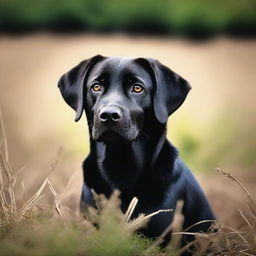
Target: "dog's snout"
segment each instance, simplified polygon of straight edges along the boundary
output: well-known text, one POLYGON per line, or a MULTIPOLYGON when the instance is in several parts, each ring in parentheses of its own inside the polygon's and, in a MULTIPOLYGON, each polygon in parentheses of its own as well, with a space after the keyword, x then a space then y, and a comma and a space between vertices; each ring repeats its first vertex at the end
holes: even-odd
POLYGON ((119 108, 115 107, 106 107, 102 109, 101 110, 99 114, 99 117, 102 122, 111 121, 116 122, 120 120, 121 116, 121 112, 119 108))

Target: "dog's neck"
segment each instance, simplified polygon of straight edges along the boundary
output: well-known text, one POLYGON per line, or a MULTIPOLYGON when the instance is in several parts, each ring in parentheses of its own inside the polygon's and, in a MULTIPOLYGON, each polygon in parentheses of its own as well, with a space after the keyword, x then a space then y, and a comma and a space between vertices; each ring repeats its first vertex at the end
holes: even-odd
POLYGON ((91 140, 92 145, 95 151, 97 166, 103 177, 106 181, 111 180, 111 184, 115 184, 114 189, 120 189, 121 191, 128 190, 136 186, 143 176, 147 175, 147 178, 143 177, 143 180, 147 180, 149 176, 152 177, 157 174, 166 178, 165 174, 160 173, 156 169, 169 171, 172 168, 177 155, 176 149, 167 141, 166 134, 166 125, 153 125, 145 126, 151 128, 148 130, 142 130, 139 137, 134 141, 130 143, 121 142, 111 143, 96 142, 91 140), (169 160, 173 158, 173 162, 169 160))

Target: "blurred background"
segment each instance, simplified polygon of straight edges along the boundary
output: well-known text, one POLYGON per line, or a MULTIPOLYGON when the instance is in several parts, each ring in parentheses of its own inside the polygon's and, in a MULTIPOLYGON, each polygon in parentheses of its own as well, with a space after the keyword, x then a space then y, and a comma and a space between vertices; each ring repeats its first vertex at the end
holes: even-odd
POLYGON ((233 174, 251 191, 256 193, 256 103, 255 99, 256 89, 256 0, 235 1, 229 0, 182 0, 142 0, 138 1, 118 0, 75 0, 71 1, 65 0, 0 0, 0 107, 3 114, 9 147, 10 162, 16 171, 25 164, 24 182, 26 187, 32 189, 49 173, 50 163, 54 161, 59 148, 64 148, 58 166, 51 176, 58 192, 62 192, 70 177, 75 173, 65 193, 73 196, 74 201, 78 203, 82 180, 81 163, 90 150, 85 115, 79 123, 74 122, 75 112, 64 103, 57 87, 59 77, 82 60, 98 54, 109 56, 132 56, 156 58, 189 81, 193 88, 184 104, 168 121, 168 137, 179 149, 181 156, 199 179, 219 219, 228 225, 239 227, 244 220, 240 218, 238 208, 244 207, 245 197, 239 188, 233 183, 213 170, 219 167, 233 174))

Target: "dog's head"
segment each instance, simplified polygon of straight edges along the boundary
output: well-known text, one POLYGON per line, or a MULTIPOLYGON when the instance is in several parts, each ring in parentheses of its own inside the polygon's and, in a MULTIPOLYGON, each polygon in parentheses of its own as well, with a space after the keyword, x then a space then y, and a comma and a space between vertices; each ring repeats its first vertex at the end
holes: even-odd
POLYGON ((93 139, 97 141, 102 141, 106 142, 110 141, 123 140, 130 142, 137 138, 139 133, 143 128, 145 112, 152 110, 153 115, 152 120, 163 124, 167 122, 168 116, 172 114, 184 101, 191 87, 184 79, 156 60, 148 58, 129 58, 105 57, 99 55, 84 61, 63 75, 60 80, 58 85, 64 99, 76 112, 75 122, 79 120, 84 110, 86 111, 90 132, 93 139))

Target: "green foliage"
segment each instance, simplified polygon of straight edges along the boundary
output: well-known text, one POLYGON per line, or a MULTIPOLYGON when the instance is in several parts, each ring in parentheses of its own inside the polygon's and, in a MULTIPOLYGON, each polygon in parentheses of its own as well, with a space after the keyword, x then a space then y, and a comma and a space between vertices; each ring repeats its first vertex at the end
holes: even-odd
MULTIPOLYGON (((111 200, 107 200, 102 196, 97 196, 98 208, 99 212, 96 212, 91 209, 90 214, 86 214, 87 218, 96 224, 99 228, 91 228, 88 233, 86 237, 85 246, 86 255, 93 256, 110 256, 114 255, 119 256, 126 256, 141 255, 152 243, 152 241, 134 233, 134 229, 130 229, 132 221, 129 225, 129 223, 125 221, 125 217, 120 208, 120 201, 118 198, 119 193, 114 193, 110 199, 111 200)), ((147 250, 147 255, 155 255, 159 251, 158 248, 152 248, 151 250, 147 250)), ((144 225, 143 223, 140 224, 144 225)))
POLYGON ((256 2, 252 0, 235 1, 229 0, 222 1, 218 0, 213 1, 209 0, 161 0, 157 1, 151 0, 138 0, 134 1, 126 0, 75 0, 71 1, 65 0, 58 0, 54 1, 46 0, 1 0, 0 5, 0 30, 5 31, 24 31, 41 29, 64 30, 71 30, 110 31, 125 31, 176 34, 181 34, 197 36, 206 36, 224 32, 233 33, 237 33, 254 34, 256 26, 256 2))

